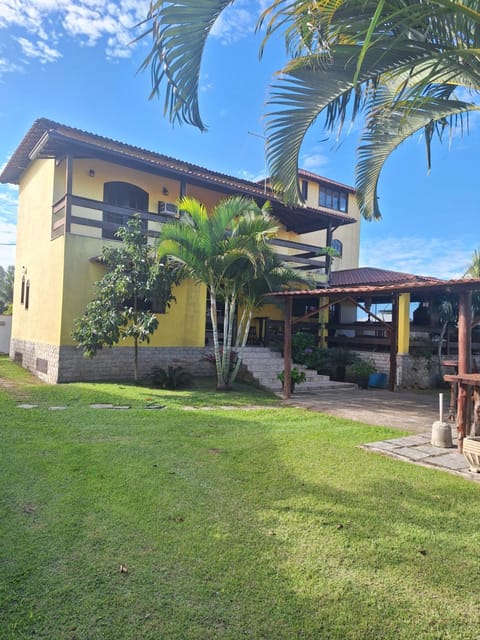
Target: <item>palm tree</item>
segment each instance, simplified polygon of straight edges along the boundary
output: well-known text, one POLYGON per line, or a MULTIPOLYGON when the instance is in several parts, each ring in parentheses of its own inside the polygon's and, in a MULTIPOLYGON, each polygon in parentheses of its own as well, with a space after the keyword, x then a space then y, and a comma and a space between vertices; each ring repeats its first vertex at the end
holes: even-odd
POLYGON ((477 248, 473 254, 471 262, 463 276, 465 278, 480 278, 480 252, 477 248))
POLYGON ((14 277, 15 271, 14 266, 9 266, 5 269, 4 267, 0 265, 0 313, 3 313, 7 308, 13 301, 14 281, 14 277))
MULTIPOLYGON (((327 128, 339 133, 346 118, 365 114, 365 127, 360 141, 356 180, 360 207, 364 218, 378 218, 377 185, 381 169, 387 157, 400 143, 417 131, 424 129, 429 163, 432 137, 437 133, 440 137, 447 126, 463 126, 462 114, 478 109, 474 103, 461 100, 454 94, 457 88, 477 91, 480 87, 480 16, 477 0, 326 0, 274 0, 261 17, 259 26, 265 26, 266 33, 262 48, 274 32, 283 33, 292 60, 275 76, 268 105, 266 132, 266 149, 272 183, 287 201, 298 201, 300 197, 297 175, 299 153, 305 135, 321 114, 325 116, 327 128)), ((161 85, 166 84, 165 111, 172 121, 186 122, 205 130, 198 103, 200 66, 206 40, 215 20, 232 0, 184 0, 181 4, 159 0, 151 4, 148 33, 153 37, 153 46, 142 67, 151 69, 153 86, 152 95, 159 94, 161 85)))
MULTIPOLYGON (((480 252, 477 248, 473 254, 470 265, 468 267, 463 276, 465 278, 480 278, 480 252)), ((480 293, 477 291, 472 293, 472 313, 473 311, 472 327, 477 326, 480 322, 480 293)))
POLYGON ((180 220, 164 224, 158 250, 160 257, 167 256, 181 267, 184 275, 206 286, 209 298, 218 389, 229 389, 237 374, 241 363, 241 356, 248 334, 253 308, 259 302, 260 294, 271 290, 283 278, 282 283, 287 282, 286 277, 290 270, 283 270, 268 244, 268 240, 275 235, 278 229, 277 224, 269 214, 268 203, 260 209, 253 200, 235 196, 224 200, 217 204, 209 214, 204 206, 197 199, 186 197, 180 200, 179 207, 183 214, 180 220), (223 345, 220 344, 218 324, 218 301, 224 301, 223 345), (240 305, 242 306, 236 334, 234 335, 235 317, 240 305))

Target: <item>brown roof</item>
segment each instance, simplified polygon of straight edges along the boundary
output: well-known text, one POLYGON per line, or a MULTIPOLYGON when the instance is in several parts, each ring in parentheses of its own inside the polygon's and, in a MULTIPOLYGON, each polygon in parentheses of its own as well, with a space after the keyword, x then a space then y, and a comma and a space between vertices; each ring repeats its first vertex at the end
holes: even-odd
POLYGON ((329 286, 312 290, 306 290, 286 291, 268 294, 269 296, 294 297, 306 297, 320 295, 339 298, 348 297, 357 297, 367 295, 373 295, 377 296, 386 295, 391 295, 397 293, 419 293, 423 294, 434 293, 458 293, 462 291, 480 291, 480 278, 470 278, 450 280, 441 280, 434 278, 423 279, 378 285, 336 286, 329 286))
POLYGON ((328 228, 329 224, 335 228, 356 222, 355 219, 344 214, 303 206, 292 208, 286 206, 269 190, 256 183, 230 176, 144 149, 67 126, 47 119, 42 118, 35 121, 12 156, 0 175, 0 182, 18 184, 22 174, 32 161, 37 158, 53 158, 68 153, 76 157, 96 157, 161 174, 186 180, 192 184, 197 184, 226 193, 238 193, 252 197, 263 203, 267 199, 272 203, 273 213, 287 228, 301 233, 328 228))
POLYGON ((347 287, 396 284, 403 284, 408 283, 437 281, 439 279, 401 272, 369 267, 362 267, 360 268, 346 270, 332 271, 329 283, 331 287, 347 287))
POLYGON ((324 177, 304 169, 299 169, 298 172, 299 177, 307 178, 311 180, 335 186, 353 193, 356 192, 354 188, 350 186, 324 177))

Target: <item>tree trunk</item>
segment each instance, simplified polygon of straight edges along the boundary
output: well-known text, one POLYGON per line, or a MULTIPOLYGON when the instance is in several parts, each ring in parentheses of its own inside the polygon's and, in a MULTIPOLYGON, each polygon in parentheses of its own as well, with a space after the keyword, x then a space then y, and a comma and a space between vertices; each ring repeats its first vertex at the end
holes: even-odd
POLYGON ((210 287, 209 291, 210 303, 210 315, 212 324, 212 328, 214 345, 214 352, 217 381, 217 390, 226 390, 226 384, 223 378, 222 366, 218 332, 218 321, 217 308, 216 293, 214 289, 210 287))
POLYGON ((134 339, 134 382, 136 386, 138 383, 138 339, 136 336, 134 339))
POLYGON ((244 311, 241 319, 238 326, 237 338, 235 346, 239 348, 237 352, 237 361, 235 367, 232 372, 230 378, 230 382, 233 383, 237 376, 242 362, 243 350, 246 344, 248 338, 248 334, 250 327, 252 315, 252 311, 249 311, 248 314, 244 311), (241 333, 241 328, 244 323, 243 333, 241 333))

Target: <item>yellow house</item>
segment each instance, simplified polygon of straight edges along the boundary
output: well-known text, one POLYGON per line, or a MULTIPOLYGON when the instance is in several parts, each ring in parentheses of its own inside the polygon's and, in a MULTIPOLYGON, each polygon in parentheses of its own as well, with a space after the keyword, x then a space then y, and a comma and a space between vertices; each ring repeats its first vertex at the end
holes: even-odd
MULTIPOLYGON (((268 199, 281 228, 274 242, 275 249, 293 266, 317 272, 319 282, 327 282, 331 271, 358 267, 359 217, 352 188, 305 171, 300 171, 299 179, 306 204, 293 208, 287 207, 272 194, 267 184, 242 180, 159 154, 43 119, 35 121, 0 175, 0 183, 19 184, 16 272, 10 357, 51 383, 81 380, 130 378, 132 366, 131 346, 127 341, 112 349, 103 349, 94 359, 85 359, 71 337, 74 319, 82 315, 93 292, 93 283, 102 276, 102 268, 94 258, 100 254, 104 244, 115 242, 114 234, 135 212, 140 214, 148 240, 154 243, 161 233, 162 224, 177 214, 175 202, 184 195, 195 197, 208 207, 235 193, 254 198, 261 205, 268 199), (318 248, 334 246, 340 255, 332 261, 328 255, 319 255, 318 248)), ((205 347, 207 330, 205 289, 185 281, 175 292, 176 302, 166 313, 159 316, 160 325, 149 345, 141 347, 140 366, 144 373, 154 365, 180 364, 198 372, 205 347)), ((262 322, 281 320, 281 310, 270 304, 262 310, 262 322)))

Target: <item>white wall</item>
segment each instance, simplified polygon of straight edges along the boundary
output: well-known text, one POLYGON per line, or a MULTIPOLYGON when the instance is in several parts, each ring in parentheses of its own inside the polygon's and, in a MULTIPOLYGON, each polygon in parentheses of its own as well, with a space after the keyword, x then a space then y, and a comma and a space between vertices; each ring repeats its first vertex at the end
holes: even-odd
POLYGON ((0 315, 0 353, 9 353, 10 342, 11 332, 12 316, 0 315))

